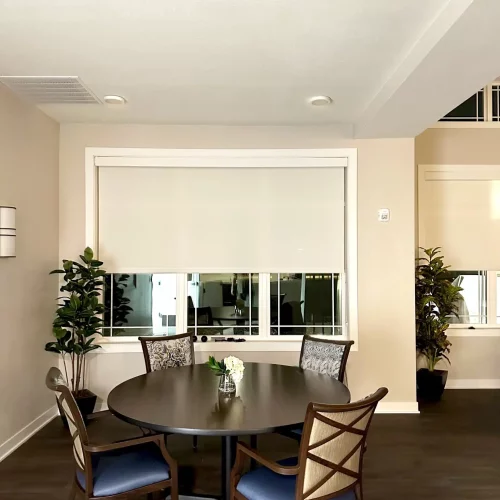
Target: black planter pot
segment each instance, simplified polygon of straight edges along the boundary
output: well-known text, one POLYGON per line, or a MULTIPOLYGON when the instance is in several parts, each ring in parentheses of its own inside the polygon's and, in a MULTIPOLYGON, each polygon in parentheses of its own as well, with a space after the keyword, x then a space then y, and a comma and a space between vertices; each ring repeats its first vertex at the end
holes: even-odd
MULTIPOLYGON (((79 408, 83 418, 85 422, 87 417, 87 416, 93 412, 95 407, 97 396, 90 391, 85 389, 78 394, 78 396, 75 396, 75 400, 79 408)), ((64 427, 68 428, 67 420, 57 398, 56 399, 59 411, 64 427)))
POLYGON ((435 402, 440 400, 444 391, 448 374, 448 370, 438 370, 430 371, 426 368, 422 368, 417 371, 417 396, 419 401, 435 402))

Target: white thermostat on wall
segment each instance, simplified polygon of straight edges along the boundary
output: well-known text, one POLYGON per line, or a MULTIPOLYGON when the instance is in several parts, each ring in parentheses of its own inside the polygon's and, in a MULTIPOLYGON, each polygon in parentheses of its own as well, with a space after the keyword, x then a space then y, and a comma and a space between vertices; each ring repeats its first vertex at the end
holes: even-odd
POLYGON ((383 208, 378 210, 378 220, 381 222, 386 222, 390 221, 390 210, 386 208, 383 208))

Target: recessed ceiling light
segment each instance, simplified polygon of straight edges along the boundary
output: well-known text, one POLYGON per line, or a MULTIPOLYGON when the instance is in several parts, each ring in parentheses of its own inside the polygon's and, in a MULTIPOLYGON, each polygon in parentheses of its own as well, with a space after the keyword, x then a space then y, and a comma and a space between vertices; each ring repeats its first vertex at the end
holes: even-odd
POLYGON ((126 103, 126 99, 124 97, 116 95, 106 95, 108 96, 104 96, 104 101, 106 104, 115 105, 123 105, 126 103))
POLYGON ((332 98, 328 96, 322 95, 318 96, 314 96, 309 99, 309 103, 314 106, 326 106, 332 104, 333 102, 332 98))

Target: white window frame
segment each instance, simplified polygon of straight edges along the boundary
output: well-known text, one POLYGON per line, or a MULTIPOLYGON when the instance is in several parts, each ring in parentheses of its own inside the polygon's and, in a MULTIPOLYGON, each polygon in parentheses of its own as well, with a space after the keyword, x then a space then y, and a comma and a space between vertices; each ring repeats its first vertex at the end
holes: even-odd
MULTIPOLYGON (((429 165, 423 164, 418 166, 418 191, 421 192, 424 188, 424 183, 431 180, 500 180, 500 165, 439 165, 433 164, 429 165)), ((486 271, 487 287, 486 294, 487 320, 487 324, 471 324, 455 323, 451 324, 447 331, 447 335, 451 337, 481 337, 500 336, 500 324, 496 324, 497 306, 497 273, 500 271, 492 270, 477 269, 477 271, 486 271)), ((423 246, 420 240, 420 233, 425 226, 421 211, 418 209, 419 242, 419 246, 423 246)), ((458 271, 476 271, 476 269, 458 269, 458 271)))
MULTIPOLYGON (((201 168, 205 167, 240 168, 291 168, 295 167, 328 168, 334 167, 345 168, 345 253, 343 301, 345 334, 334 338, 354 340, 353 351, 358 349, 358 333, 357 194, 357 148, 325 149, 154 149, 130 148, 99 148, 87 147, 85 151, 85 237, 86 245, 91 247, 98 253, 98 167, 163 167, 201 168)), ((287 335, 271 336, 270 331, 269 290, 269 273, 260 273, 259 294, 259 321, 260 335, 247 336, 245 343, 208 342, 195 344, 196 351, 300 351, 302 336, 287 335)), ((103 337, 100 341, 104 348, 100 352, 136 352, 141 350, 137 337, 103 337)), ((177 295, 183 299, 177 301, 177 331, 187 328, 187 313, 186 300, 187 274, 177 273, 177 295)), ((130 274, 168 272, 164 270, 142 268, 113 270, 113 272, 130 274)), ((201 273, 234 272, 246 272, 248 270, 196 269, 201 273)), ((302 271, 323 273, 333 271, 322 269, 305 269, 302 271)))
POLYGON ((484 121, 481 122, 477 121, 471 121, 467 122, 463 121, 440 121, 428 128, 437 129, 442 128, 451 129, 477 129, 500 128, 500 121, 492 121, 493 112, 492 107, 492 86, 500 86, 500 81, 495 81, 484 87, 484 121))

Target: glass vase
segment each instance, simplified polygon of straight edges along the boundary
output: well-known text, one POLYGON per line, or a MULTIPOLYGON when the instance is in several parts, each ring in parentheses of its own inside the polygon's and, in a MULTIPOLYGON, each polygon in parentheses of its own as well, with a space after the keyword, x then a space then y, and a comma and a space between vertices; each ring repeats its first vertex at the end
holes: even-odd
POLYGON ((236 392, 236 386, 234 381, 231 375, 229 374, 224 374, 220 376, 219 388, 218 388, 221 393, 227 394, 231 394, 236 392))

